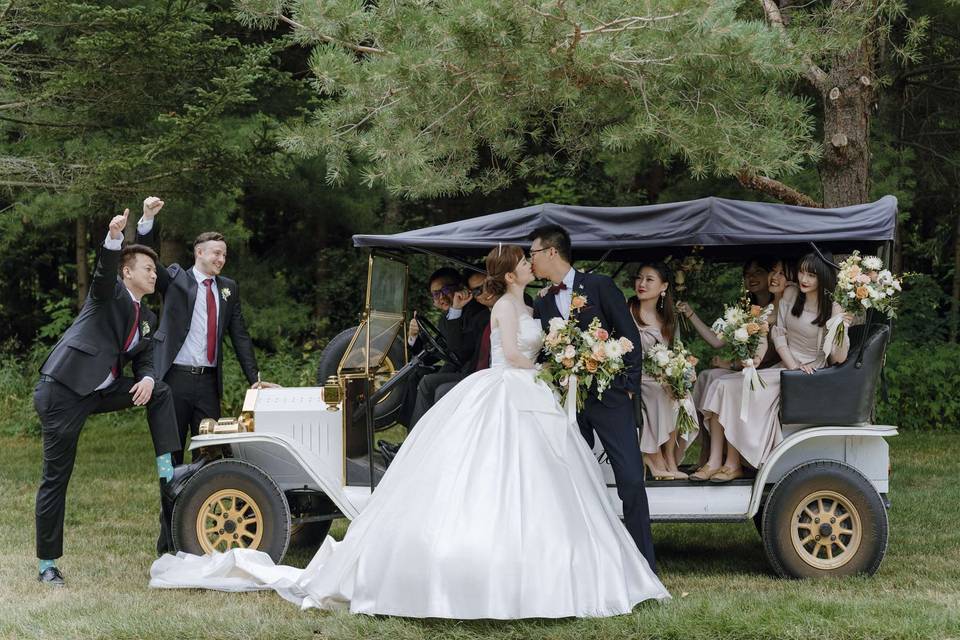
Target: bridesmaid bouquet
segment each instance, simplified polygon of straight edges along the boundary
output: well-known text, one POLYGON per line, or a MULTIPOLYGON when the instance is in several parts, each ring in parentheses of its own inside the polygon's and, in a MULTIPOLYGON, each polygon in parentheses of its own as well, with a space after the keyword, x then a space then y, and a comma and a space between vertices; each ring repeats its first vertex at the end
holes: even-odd
MULTIPOLYGON (((894 318, 901 288, 901 280, 884 267, 882 260, 875 256, 862 256, 855 250, 848 258, 841 263, 833 298, 845 312, 855 314, 872 309, 890 318, 894 318)), ((840 345, 844 340, 845 326, 838 320, 828 325, 828 336, 833 335, 833 344, 840 345)), ((829 338, 825 344, 831 344, 829 338)))
POLYGON ((645 354, 643 365, 643 371, 666 389, 673 399, 677 411, 676 428, 678 435, 684 436, 697 430, 697 426, 688 412, 681 406, 681 402, 690 396, 696 380, 696 372, 695 367, 698 361, 683 345, 680 341, 676 340, 673 349, 659 343, 652 346, 645 354))
POLYGON ((549 331, 545 338, 543 350, 547 357, 546 361, 539 365, 537 377, 546 382, 558 392, 562 404, 572 411, 571 401, 576 400, 576 410, 582 409, 585 397, 592 385, 596 382, 598 397, 609 387, 615 376, 624 369, 623 355, 632 351, 635 345, 627 338, 614 339, 601 325, 599 318, 595 318, 586 330, 581 330, 577 323, 577 312, 586 305, 586 296, 578 295, 573 297, 570 314, 567 321, 560 317, 554 318, 549 322, 549 331))
POLYGON ((713 323, 712 330, 725 343, 722 351, 723 357, 736 362, 744 362, 744 377, 749 380, 749 389, 754 390, 757 386, 765 387, 765 383, 757 374, 753 359, 759 347, 761 340, 766 338, 769 331, 769 318, 773 310, 772 304, 765 307, 750 304, 749 300, 745 298, 737 305, 725 307, 724 315, 713 323))

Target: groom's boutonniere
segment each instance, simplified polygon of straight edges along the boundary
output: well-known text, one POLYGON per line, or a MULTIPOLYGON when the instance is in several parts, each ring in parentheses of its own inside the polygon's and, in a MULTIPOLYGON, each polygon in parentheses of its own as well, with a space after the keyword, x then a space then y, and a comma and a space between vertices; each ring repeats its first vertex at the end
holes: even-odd
POLYGON ((145 337, 150 333, 151 329, 150 324, 146 321, 142 321, 141 326, 141 337, 145 337))
POLYGON ((227 300, 230 296, 232 292, 229 288, 222 288, 220 291, 222 299, 226 302, 227 300))
POLYGON ((588 300, 586 296, 581 294, 577 294, 572 297, 571 302, 571 309, 579 311, 587 305, 588 300))

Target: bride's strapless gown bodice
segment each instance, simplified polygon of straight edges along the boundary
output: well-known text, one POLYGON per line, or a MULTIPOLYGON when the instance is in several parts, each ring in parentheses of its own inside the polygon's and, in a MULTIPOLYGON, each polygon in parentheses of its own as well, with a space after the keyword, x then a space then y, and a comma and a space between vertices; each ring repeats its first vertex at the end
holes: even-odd
MULTIPOLYGON (((417 423, 361 513, 350 525, 341 543, 328 537, 306 569, 275 566, 264 552, 236 550, 214 556, 165 555, 151 569, 151 586, 212 588, 230 591, 272 589, 302 607, 347 608, 356 613, 461 619, 491 618, 498 619, 608 616, 629 613, 639 601, 670 597, 650 568, 611 506, 598 464, 575 424, 555 400, 552 391, 529 370, 507 367, 498 330, 491 332, 491 368, 474 373, 452 389, 417 423)), ((518 347, 533 360, 543 340, 539 322, 525 315, 518 320, 518 347)))
MULTIPOLYGON (((535 360, 543 344, 543 333, 541 329, 540 321, 535 319, 528 315, 523 315, 519 318, 517 341, 520 352, 530 360, 535 360)), ((491 343, 491 357, 490 364, 491 368, 500 368, 508 366, 505 358, 501 336, 500 328, 491 329, 490 339, 491 343)))

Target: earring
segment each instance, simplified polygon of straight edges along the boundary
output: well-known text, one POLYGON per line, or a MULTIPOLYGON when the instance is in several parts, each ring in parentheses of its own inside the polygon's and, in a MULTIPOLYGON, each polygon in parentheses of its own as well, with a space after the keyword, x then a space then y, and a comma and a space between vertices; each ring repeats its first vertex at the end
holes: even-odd
POLYGON ((660 293, 660 297, 658 301, 658 309, 661 310, 664 308, 665 302, 665 298, 666 292, 664 291, 660 293))

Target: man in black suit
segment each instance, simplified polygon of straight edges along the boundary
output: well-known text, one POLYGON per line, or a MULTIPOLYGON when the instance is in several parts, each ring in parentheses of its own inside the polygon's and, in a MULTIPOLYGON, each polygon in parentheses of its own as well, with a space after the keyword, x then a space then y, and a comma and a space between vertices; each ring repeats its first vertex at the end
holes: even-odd
POLYGON ((153 360, 153 341, 157 324, 156 316, 141 303, 142 296, 153 293, 156 281, 155 253, 147 247, 135 245, 122 248, 123 231, 129 213, 127 209, 123 215, 114 217, 100 253, 87 298, 80 313, 40 367, 41 376, 34 392, 34 404, 41 422, 43 441, 43 472, 36 500, 37 555, 41 565, 38 580, 51 586, 63 586, 64 580, 54 561, 62 556, 66 490, 73 468, 80 434, 88 415, 145 405, 163 491, 165 481, 173 480, 172 453, 179 451, 181 445, 177 436, 172 395, 166 384, 158 382, 153 360), (133 378, 122 375, 126 361, 133 362, 133 378))
POLYGON ((640 336, 630 314, 623 294, 608 276, 577 271, 572 266, 571 242, 568 232, 560 226, 548 225, 536 229, 529 237, 532 242, 530 253, 533 270, 537 277, 549 279, 553 284, 548 293, 535 302, 533 315, 541 320, 544 331, 548 332, 550 319, 559 317, 569 318, 573 296, 586 296, 587 303, 577 314, 578 327, 585 330, 594 318, 599 318, 602 326, 613 338, 626 337, 636 348, 623 356, 625 371, 615 378, 610 387, 598 398, 595 387, 590 391, 577 418, 583 437, 592 448, 594 441, 594 431, 598 435, 610 461, 616 480, 618 493, 623 503, 624 523, 652 570, 656 570, 648 503, 644 485, 643 465, 632 401, 633 394, 639 393, 642 358, 640 336))
POLYGON ((424 375, 417 386, 417 398, 408 426, 411 430, 420 419, 436 402, 438 389, 444 385, 459 382, 476 370, 477 353, 482 344, 482 338, 490 318, 490 307, 481 303, 478 299, 483 293, 483 283, 486 277, 484 273, 473 273, 466 278, 467 288, 454 291, 450 303, 440 321, 438 328, 446 340, 449 350, 457 356, 461 364, 447 363, 441 371, 424 375))
MULTIPOLYGON (((252 343, 243 318, 238 285, 234 280, 221 275, 227 256, 227 247, 223 236, 216 232, 206 232, 199 235, 194 244, 194 265, 186 270, 176 263, 166 267, 158 262, 157 287, 164 299, 160 327, 154 337, 154 364, 157 375, 169 385, 173 393, 180 443, 184 445, 188 434, 197 435, 200 421, 205 418, 221 418, 223 339, 228 333, 242 370, 251 386, 276 386, 269 383, 259 383, 259 372, 252 343)), ((149 196, 143 203, 143 216, 137 226, 137 243, 155 245, 154 219, 165 203, 158 198, 149 196)), ((174 456, 175 465, 183 463, 183 451, 174 456)))

